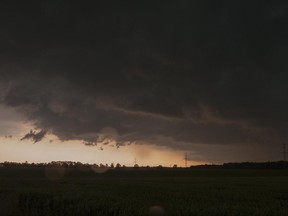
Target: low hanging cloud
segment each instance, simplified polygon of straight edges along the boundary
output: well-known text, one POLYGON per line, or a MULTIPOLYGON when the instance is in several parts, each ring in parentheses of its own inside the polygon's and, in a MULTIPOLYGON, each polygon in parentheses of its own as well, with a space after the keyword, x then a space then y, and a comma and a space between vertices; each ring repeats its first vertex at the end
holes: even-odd
POLYGON ((35 142, 41 141, 49 131, 62 140, 79 140, 89 146, 118 146, 143 143, 165 146, 175 149, 187 150, 212 160, 222 158, 232 158, 239 155, 239 149, 243 150, 242 158, 246 159, 244 148, 252 152, 261 150, 261 158, 276 158, 278 154, 274 149, 286 139, 288 116, 288 100, 286 51, 288 47, 287 38, 287 3, 247 2, 243 1, 203 2, 189 1, 180 3, 172 2, 139 3, 131 2, 131 10, 120 2, 109 4, 105 1, 101 2, 99 8, 89 8, 86 4, 56 3, 50 5, 50 1, 38 1, 44 4, 29 5, 2 14, 7 21, 2 30, 6 34, 0 34, 0 40, 4 48, 0 52, 0 91, 1 103, 18 111, 26 116, 27 121, 32 122, 38 130, 27 133, 22 139, 30 139, 35 142), (44 13, 35 13, 29 9, 35 7, 44 13))
POLYGON ((34 141, 34 143, 40 142, 45 136, 47 133, 47 131, 43 130, 41 130, 38 132, 31 130, 30 132, 26 134, 20 139, 21 141, 26 140, 30 140, 34 141))

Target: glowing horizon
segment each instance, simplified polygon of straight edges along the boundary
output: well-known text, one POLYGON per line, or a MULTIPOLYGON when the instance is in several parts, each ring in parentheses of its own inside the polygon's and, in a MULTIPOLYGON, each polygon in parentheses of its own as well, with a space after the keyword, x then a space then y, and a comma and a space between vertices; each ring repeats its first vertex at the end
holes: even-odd
MULTIPOLYGON (((122 146, 118 149, 114 147, 107 147, 103 150, 100 150, 100 147, 96 146, 91 147, 83 145, 80 141, 64 141, 66 142, 57 141, 49 142, 49 138, 35 144, 29 141, 17 141, 13 139, 1 138, 0 141, 0 162, 8 161, 13 162, 46 163, 53 161, 69 161, 93 164, 105 164, 118 163, 127 166, 134 166, 135 158, 139 166, 156 166, 160 165, 170 167, 176 164, 179 166, 185 166, 184 151, 177 151, 165 147, 161 147, 153 145, 137 145, 133 144, 128 146, 122 146)), ((203 164, 204 162, 188 160, 188 166, 199 164, 203 164)))

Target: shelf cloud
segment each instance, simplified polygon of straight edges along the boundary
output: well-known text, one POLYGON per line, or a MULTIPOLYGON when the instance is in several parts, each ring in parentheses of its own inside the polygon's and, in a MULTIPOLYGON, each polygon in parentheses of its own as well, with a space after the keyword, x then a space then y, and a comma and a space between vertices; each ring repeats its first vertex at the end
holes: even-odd
POLYGON ((147 2, 116 2, 99 1, 96 8, 83 3, 78 4, 67 1, 50 1, 26 2, 16 6, 8 3, 3 8, 6 12, 1 13, 1 20, 5 20, 0 35, 0 72, 1 104, 14 108, 25 115, 40 132, 30 131, 21 139, 30 139, 36 142, 40 141, 49 130, 61 140, 81 140, 88 145, 102 145, 113 142, 118 146, 134 143, 147 143, 166 146, 177 149, 192 150, 201 146, 246 146, 265 149, 267 152, 287 139, 288 105, 287 40, 288 4, 284 2, 267 3, 262 1, 191 1, 169 2, 165 1, 147 2))

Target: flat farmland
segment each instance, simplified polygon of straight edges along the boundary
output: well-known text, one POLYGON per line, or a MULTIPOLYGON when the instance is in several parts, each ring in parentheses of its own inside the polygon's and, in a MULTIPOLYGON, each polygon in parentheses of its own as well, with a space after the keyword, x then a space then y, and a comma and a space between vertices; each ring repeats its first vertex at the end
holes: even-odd
POLYGON ((107 170, 93 169, 35 168, 9 168, 1 167, 0 172, 0 215, 7 216, 83 216, 110 216, 114 215, 124 216, 157 215, 186 216, 190 215, 201 216, 234 216, 238 215, 255 216, 280 216, 288 215, 288 170, 260 170, 204 169, 200 170, 194 169, 146 169, 142 168, 136 169, 111 169, 107 170))

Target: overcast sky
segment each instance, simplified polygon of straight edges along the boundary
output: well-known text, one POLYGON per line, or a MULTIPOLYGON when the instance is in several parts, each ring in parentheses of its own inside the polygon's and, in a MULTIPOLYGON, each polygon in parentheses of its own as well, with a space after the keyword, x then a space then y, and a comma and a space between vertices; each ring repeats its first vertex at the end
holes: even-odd
MULTIPOLYGON (((288 39, 288 1, 239 0, 159 1, 95 1, 93 5, 83 1, 51 0, 1 2, 0 57, 0 115, 1 119, 0 130, 2 139, 1 148, 9 154, 11 145, 24 151, 26 142, 28 148, 37 148, 45 143, 45 148, 51 146, 50 137, 60 146, 67 142, 77 143, 83 149, 83 158, 90 151, 101 148, 123 149, 105 155, 109 160, 116 155, 143 146, 150 151, 168 151, 176 157, 187 151, 191 160, 209 162, 281 160, 282 143, 288 140, 288 66, 287 61, 288 39)), ((27 159, 33 161, 33 155, 27 154, 27 159)), ((65 145, 67 153, 70 145, 65 145)), ((58 149, 50 147, 51 152, 58 149)))

